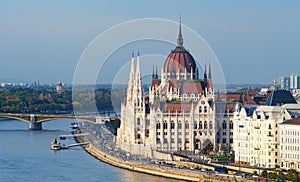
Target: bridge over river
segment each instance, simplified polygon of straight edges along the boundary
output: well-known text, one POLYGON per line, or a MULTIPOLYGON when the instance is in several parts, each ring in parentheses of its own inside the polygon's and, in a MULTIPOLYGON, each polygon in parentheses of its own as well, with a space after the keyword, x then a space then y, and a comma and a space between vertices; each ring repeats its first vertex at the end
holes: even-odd
POLYGON ((71 119, 89 122, 94 124, 103 122, 108 121, 109 121, 113 118, 117 118, 115 117, 105 116, 85 115, 78 115, 52 114, 38 114, 20 113, 0 113, 0 117, 5 118, 13 119, 23 121, 29 123, 29 130, 42 130, 42 123, 45 122, 53 120, 66 119, 71 119))

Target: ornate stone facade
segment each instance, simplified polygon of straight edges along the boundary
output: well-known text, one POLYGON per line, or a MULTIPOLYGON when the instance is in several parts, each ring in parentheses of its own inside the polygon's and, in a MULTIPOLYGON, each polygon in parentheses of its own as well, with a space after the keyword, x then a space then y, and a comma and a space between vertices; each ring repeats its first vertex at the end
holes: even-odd
POLYGON ((134 154, 138 154, 153 157, 156 151, 170 152, 189 151, 197 153, 207 150, 211 150, 215 149, 219 146, 216 142, 217 133, 219 124, 216 123, 215 104, 214 91, 212 85, 212 78, 210 64, 207 75, 206 65, 202 80, 199 77, 199 71, 192 55, 184 48, 180 25, 176 48, 168 55, 161 73, 161 79, 159 79, 157 71, 153 70, 152 83, 149 89, 149 94, 145 95, 143 91, 142 81, 140 71, 140 56, 138 55, 137 59, 136 70, 134 69, 135 65, 135 59, 132 55, 131 67, 126 98, 121 105, 121 125, 118 131, 116 141, 120 148, 134 154))

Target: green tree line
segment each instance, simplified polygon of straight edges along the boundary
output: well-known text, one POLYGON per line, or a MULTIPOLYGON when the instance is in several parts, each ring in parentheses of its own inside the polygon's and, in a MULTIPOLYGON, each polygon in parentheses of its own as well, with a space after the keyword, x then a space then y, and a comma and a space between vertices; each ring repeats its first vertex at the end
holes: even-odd
MULTIPOLYGON (((88 95, 84 95, 84 92, 78 99, 72 100, 72 91, 68 90, 64 90, 61 94, 52 89, 18 88, 14 88, 6 89, 2 88, 0 91, 0 112, 11 113, 69 113, 73 112, 73 107, 79 107, 84 102, 90 103, 88 102, 96 101, 96 105, 99 110, 110 110, 113 108, 112 101, 113 100, 118 103, 113 105, 115 109, 119 109, 121 100, 123 95, 121 90, 113 90, 101 88, 96 90, 95 93, 94 98, 88 95)), ((88 111, 88 109, 82 108, 83 110, 88 111)))

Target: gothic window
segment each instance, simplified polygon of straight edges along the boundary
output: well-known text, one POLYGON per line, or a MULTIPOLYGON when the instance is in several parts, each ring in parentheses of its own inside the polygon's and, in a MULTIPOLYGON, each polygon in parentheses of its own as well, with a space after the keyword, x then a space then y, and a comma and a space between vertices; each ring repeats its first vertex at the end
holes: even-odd
POLYGON ((227 120, 223 120, 222 128, 225 129, 227 128, 226 121, 227 120))
POLYGON ((140 134, 137 134, 137 139, 140 139, 140 134))
POLYGON ((207 121, 204 121, 204 129, 207 129, 207 121))
POLYGON ((148 139, 149 135, 149 129, 146 129, 146 136, 148 139))
POLYGON ((161 125, 158 121, 156 128, 157 126, 157 129, 161 129, 161 125))
POLYGON ((173 120, 171 122, 171 129, 174 129, 175 128, 175 124, 173 120))
POLYGON ((203 129, 202 125, 202 121, 200 121, 199 124, 199 129, 203 129))
POLYGON ((230 129, 233 129, 233 123, 231 119, 230 124, 230 129))
POLYGON ((202 106, 200 106, 199 109, 199 113, 202 113, 202 106))
POLYGON ((181 121, 178 121, 178 129, 182 129, 182 125, 181 121))
POLYGON ((209 123, 209 129, 213 129, 213 125, 211 120, 209 123))
POLYGON ((142 124, 140 122, 140 118, 138 116, 137 121, 137 125, 138 125, 142 124))
POLYGON ((165 120, 163 125, 163 129, 167 129, 167 121, 165 120))
POLYGON ((197 129, 197 123, 198 122, 194 121, 194 129, 197 129))
POLYGON ((204 113, 207 113, 207 106, 204 106, 204 113))

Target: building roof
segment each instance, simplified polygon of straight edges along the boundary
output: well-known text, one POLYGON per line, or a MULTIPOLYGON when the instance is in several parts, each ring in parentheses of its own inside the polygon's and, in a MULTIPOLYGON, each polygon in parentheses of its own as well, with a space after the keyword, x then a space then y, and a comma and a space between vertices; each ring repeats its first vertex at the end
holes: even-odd
POLYGON ((231 100, 235 102, 243 102, 245 104, 251 104, 255 105, 256 104, 255 102, 247 92, 246 95, 242 93, 243 94, 239 93, 228 93, 230 94, 226 94, 226 99, 227 101, 231 100))
POLYGON ((280 106, 286 104, 297 104, 296 100, 295 99, 292 95, 290 91, 284 90, 273 90, 271 94, 269 96, 266 102, 265 101, 265 105, 272 106, 280 106))
POLYGON ((185 73, 186 70, 189 74, 191 71, 192 70, 194 74, 195 73, 197 69, 197 67, 194 59, 192 55, 184 48, 183 43, 183 39, 181 31, 181 22, 180 20, 179 28, 179 32, 177 41, 177 45, 175 49, 171 51, 166 60, 164 66, 164 72, 169 73, 185 73))
POLYGON ((300 118, 293 118, 295 119, 291 119, 286 121, 280 124, 285 124, 296 125, 300 125, 300 118))
POLYGON ((196 71, 196 64, 194 59, 192 55, 183 47, 181 47, 177 46, 168 56, 165 62, 164 67, 164 71, 167 73, 179 73, 177 72, 184 73, 185 71, 186 70, 189 74, 191 71, 192 70, 194 74, 196 71))

